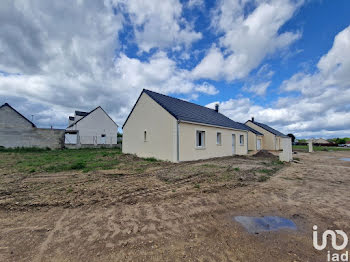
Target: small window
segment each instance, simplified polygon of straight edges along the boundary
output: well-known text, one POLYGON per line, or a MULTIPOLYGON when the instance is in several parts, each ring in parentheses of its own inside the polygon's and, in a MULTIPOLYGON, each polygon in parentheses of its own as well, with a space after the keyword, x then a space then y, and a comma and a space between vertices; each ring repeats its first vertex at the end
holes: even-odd
POLYGON ((204 148, 205 146, 205 131, 197 131, 196 134, 196 146, 200 148, 204 148))
POLYGON ((147 140, 147 131, 144 131, 144 142, 148 141, 147 140))
POLYGON ((240 145, 244 145, 244 135, 240 135, 240 145))
POLYGON ((106 144, 106 135, 105 134, 101 134, 101 144, 106 144))
POLYGON ((221 145, 221 133, 219 132, 217 132, 217 143, 216 141, 217 145, 221 145))

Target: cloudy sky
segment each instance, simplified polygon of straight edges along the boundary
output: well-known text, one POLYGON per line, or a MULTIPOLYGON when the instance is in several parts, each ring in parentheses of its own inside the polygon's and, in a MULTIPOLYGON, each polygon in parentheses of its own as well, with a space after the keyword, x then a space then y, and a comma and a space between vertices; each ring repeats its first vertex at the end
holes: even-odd
POLYGON ((77 110, 89 111, 100 104, 118 124, 122 125, 143 88, 149 89, 211 107, 216 103, 220 103, 220 111, 235 121, 244 122, 253 116, 258 121, 266 123, 286 133, 293 133, 300 137, 334 137, 350 135, 350 1, 346 0, 229 0, 215 1, 192 0, 188 1, 172 0, 62 0, 58 1, 36 0, 1 0, 0 8, 0 104, 9 103, 30 119, 34 114, 34 122, 41 127, 65 128, 70 114, 77 110))

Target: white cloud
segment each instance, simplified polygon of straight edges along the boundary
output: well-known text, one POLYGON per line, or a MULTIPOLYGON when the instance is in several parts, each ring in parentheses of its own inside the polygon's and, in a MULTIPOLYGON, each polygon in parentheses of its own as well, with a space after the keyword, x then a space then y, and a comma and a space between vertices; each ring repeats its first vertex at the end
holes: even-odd
MULTIPOLYGON (((115 3, 110 0, 102 1, 60 1, 48 2, 44 0, 27 1, 23 0, 4 0, 0 6, 0 71, 7 72, 0 75, 0 94, 2 102, 18 101, 19 97, 23 98, 22 104, 35 113, 38 124, 47 126, 49 122, 61 127, 65 126, 67 116, 76 109, 83 110, 90 110, 99 105, 106 109, 119 124, 123 123, 139 93, 144 88, 148 88, 165 93, 184 94, 189 97, 196 97, 199 93, 214 94, 218 92, 214 86, 206 84, 196 84, 189 79, 190 72, 178 68, 173 60, 169 59, 164 52, 158 52, 146 61, 141 61, 136 58, 131 58, 120 52, 118 34, 123 27, 123 16, 115 11, 115 3), (35 103, 40 112, 33 109, 35 103), (48 120, 48 112, 53 116, 48 120)), ((157 25, 161 30, 165 30, 162 26, 179 26, 174 21, 181 18, 181 5, 177 2, 162 2, 152 5, 141 1, 139 7, 144 8, 145 14, 134 14, 137 22, 147 30, 149 23, 155 24, 149 20, 154 13, 158 13, 157 19, 164 19, 157 25), (169 7, 173 13, 169 18, 169 7)), ((185 28, 175 29, 170 27, 168 33, 173 30, 175 35, 169 41, 175 37, 182 43, 189 44, 192 40, 186 40, 186 33, 192 35, 192 31, 185 28)), ((26 113, 25 109, 21 112, 26 113)))
POLYGON ((187 4, 188 7, 190 8, 199 7, 203 7, 205 5, 204 0, 189 0, 187 4))
POLYGON ((243 90, 254 94, 254 95, 263 96, 266 94, 267 89, 271 83, 271 81, 267 81, 269 82, 258 83, 260 84, 254 84, 249 86, 245 86, 244 85, 243 90))
POLYGON ((193 76, 196 78, 207 78, 214 79, 223 78, 229 81, 244 78, 254 69, 260 65, 263 59, 277 51, 285 48, 301 37, 301 32, 279 32, 280 28, 287 22, 302 3, 302 1, 279 0, 263 1, 238 1, 222 0, 218 6, 213 18, 213 27, 220 33, 224 34, 219 40, 219 48, 214 46, 197 66, 193 69, 193 76), (247 6, 252 4, 257 6, 249 15, 244 14, 247 6))
POLYGON ((135 37, 139 48, 143 51, 149 52, 153 48, 169 48, 178 49, 183 45, 188 48, 194 41, 199 40, 202 36, 200 32, 195 32, 192 27, 182 16, 182 4, 177 0, 157 0, 153 1, 131 0, 114 0, 114 3, 120 7, 130 17, 132 25, 134 29, 135 37))
MULTIPOLYGON (((312 74, 298 73, 293 76, 288 80, 284 81, 280 89, 285 92, 294 91, 300 92, 300 95, 296 97, 285 97, 278 100, 275 105, 268 107, 256 106, 249 98, 241 99, 232 99, 220 103, 220 107, 222 112, 235 120, 244 122, 252 116, 258 121, 269 124, 285 133, 293 133, 300 137, 322 136, 329 137, 336 135, 341 136, 349 135, 350 131, 350 80, 349 82, 350 63, 348 57, 350 57, 350 25, 335 37, 333 46, 328 53, 321 57, 317 65, 318 71, 312 74)), ((208 105, 213 107, 213 103, 208 105)))

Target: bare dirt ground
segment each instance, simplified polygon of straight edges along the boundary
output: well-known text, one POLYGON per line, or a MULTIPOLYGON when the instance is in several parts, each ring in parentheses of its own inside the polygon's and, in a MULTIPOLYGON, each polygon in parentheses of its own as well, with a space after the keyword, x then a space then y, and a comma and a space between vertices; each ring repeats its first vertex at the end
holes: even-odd
POLYGON ((0 261, 268 261, 326 261, 326 253, 315 250, 312 245, 312 227, 315 223, 321 231, 328 229, 341 229, 350 234, 350 162, 340 161, 341 157, 350 157, 350 152, 319 152, 311 154, 299 153, 293 156, 299 159, 291 164, 281 164, 272 157, 231 157, 186 163, 175 164, 159 162, 145 164, 134 156, 120 155, 124 160, 114 169, 88 172, 74 171, 54 173, 43 172, 24 175, 7 167, 0 168, 0 261), (250 234, 232 219, 237 215, 250 215, 254 216, 275 215, 291 219, 296 223, 298 230, 250 234))

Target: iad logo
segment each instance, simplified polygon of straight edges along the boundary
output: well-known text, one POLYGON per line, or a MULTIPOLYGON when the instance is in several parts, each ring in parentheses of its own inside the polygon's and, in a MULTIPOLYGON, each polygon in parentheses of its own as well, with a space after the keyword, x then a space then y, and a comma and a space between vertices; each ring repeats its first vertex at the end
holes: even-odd
MULTIPOLYGON (((333 249, 337 250, 338 251, 342 250, 346 248, 348 244, 348 237, 344 231, 340 230, 327 230, 323 233, 322 238, 322 242, 320 246, 318 243, 318 234, 317 230, 318 228, 315 224, 313 227, 313 245, 315 249, 320 250, 324 250, 326 247, 328 243, 327 242, 327 237, 330 236, 331 238, 331 242, 333 249), (343 243, 340 245, 337 244, 337 234, 341 236, 343 239, 343 243)), ((347 252, 342 254, 334 253, 333 254, 329 251, 328 250, 327 261, 349 261, 348 256, 348 250, 347 252)))

